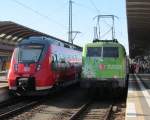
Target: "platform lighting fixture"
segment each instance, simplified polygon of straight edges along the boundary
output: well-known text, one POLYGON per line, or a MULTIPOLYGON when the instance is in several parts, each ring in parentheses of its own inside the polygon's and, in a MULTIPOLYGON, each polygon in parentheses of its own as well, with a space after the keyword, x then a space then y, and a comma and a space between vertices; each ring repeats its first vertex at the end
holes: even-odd
POLYGON ((12 37, 12 35, 9 35, 5 38, 8 39, 12 37))
POLYGON ((3 37, 7 34, 3 33, 1 35, 0 33, 0 37, 3 37))
POLYGON ((20 38, 16 41, 19 42, 24 38, 20 38))
POLYGON ((11 39, 14 41, 19 37, 16 36, 11 39))

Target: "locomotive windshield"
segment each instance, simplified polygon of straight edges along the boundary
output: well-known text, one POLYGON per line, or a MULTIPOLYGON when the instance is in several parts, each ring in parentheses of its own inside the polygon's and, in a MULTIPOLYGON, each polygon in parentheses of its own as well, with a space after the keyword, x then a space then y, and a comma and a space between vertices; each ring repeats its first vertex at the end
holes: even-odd
POLYGON ((102 49, 101 47, 88 47, 87 50, 87 56, 90 57, 101 57, 101 53, 102 49))
POLYGON ((43 45, 23 45, 19 47, 18 56, 19 63, 20 62, 38 62, 42 53, 43 47, 43 45))
POLYGON ((115 58, 119 56, 119 52, 117 47, 88 47, 87 50, 87 57, 114 57, 115 58))
POLYGON ((117 47, 103 47, 103 57, 115 57, 115 58, 119 56, 119 52, 117 47))

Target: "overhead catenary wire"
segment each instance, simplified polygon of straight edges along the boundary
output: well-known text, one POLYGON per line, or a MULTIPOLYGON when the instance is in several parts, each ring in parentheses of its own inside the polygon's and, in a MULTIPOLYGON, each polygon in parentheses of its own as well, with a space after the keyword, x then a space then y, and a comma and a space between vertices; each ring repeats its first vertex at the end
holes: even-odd
MULTIPOLYGON (((98 14, 100 14, 100 11, 95 4, 93 0, 89 0, 91 4, 98 14)), ((101 29, 99 21, 101 19, 98 19, 96 26, 98 27, 98 31, 97 35, 98 35, 100 39, 103 35, 101 37, 100 29, 101 29)), ((112 29, 112 26, 111 25, 106 22, 108 21, 102 20, 106 25, 112 29)), ((105 32, 104 34, 106 35, 105 32)), ((109 31, 111 30, 107 30, 109 31)), ((94 19, 95 19, 95 18, 94 17, 94 19)), ((107 32, 106 31, 106 33, 107 33, 107 32)), ((108 32, 108 33, 109 33, 110 32, 108 32)))
POLYGON ((93 0, 89 0, 92 5, 99 14, 100 11, 96 6, 93 0))
POLYGON ((85 8, 87 10, 92 13, 95 13, 95 9, 94 11, 92 8, 85 5, 81 3, 77 2, 76 2, 73 4, 81 7, 81 8, 85 8))
MULTIPOLYGON (((93 13, 95 13, 95 11, 96 9, 96 11, 99 15, 100 11, 96 6, 94 2, 90 0, 90 2, 92 5, 95 10, 93 10, 92 8, 80 3, 76 1, 74 4, 78 6, 84 7, 85 8, 89 11, 93 13)), ((104 19, 103 22, 105 22, 107 26, 111 27, 110 23, 109 25, 104 19)))
MULTIPOLYGON (((94 11, 96 11, 99 14, 100 13, 100 10, 96 6, 93 0, 89 0, 92 6, 93 6, 93 8, 92 7, 87 6, 76 1, 76 2, 74 3, 75 5, 82 7, 88 10, 88 11, 91 11, 92 13, 96 13, 94 11), (95 8, 93 9, 93 8, 95 8), (96 9, 94 10, 94 9, 96 9)), ((112 30, 112 26, 111 25, 107 23, 107 21, 104 20, 102 20, 108 27, 111 27, 112 30)), ((100 24, 97 24, 99 26, 99 29, 100 29, 100 24)), ((98 33, 99 35, 98 36, 100 36, 100 33, 98 33)), ((104 35, 105 33, 102 36, 106 36, 104 35)), ((108 31, 110 31, 109 29, 108 31)))
MULTIPOLYGON (((93 0, 89 0, 92 6, 92 7, 87 6, 83 4, 76 1, 74 4, 78 6, 82 7, 86 9, 92 13, 95 13, 95 10, 99 15, 100 11, 96 6, 93 0), (94 9, 93 10, 93 8, 94 8, 94 9)), ((111 25, 106 22, 108 21, 102 20, 107 26, 112 28, 112 26, 111 25)), ((100 30, 100 25, 99 28, 100 30)), ((98 24, 97 23, 97 25, 98 25, 98 24)), ((100 33, 99 32, 99 34, 100 34, 100 33)))
POLYGON ((21 2, 17 0, 10 0, 25 8, 29 10, 43 18, 48 20, 56 24, 62 28, 65 28, 66 30, 66 27, 60 23, 46 15, 43 14, 37 10, 36 10, 21 2))

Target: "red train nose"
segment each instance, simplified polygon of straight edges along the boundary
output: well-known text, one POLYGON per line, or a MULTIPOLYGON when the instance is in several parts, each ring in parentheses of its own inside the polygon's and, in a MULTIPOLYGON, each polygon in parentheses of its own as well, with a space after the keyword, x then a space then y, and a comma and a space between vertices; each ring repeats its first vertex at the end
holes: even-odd
POLYGON ((34 74, 36 71, 36 64, 18 64, 17 69, 16 73, 17 72, 19 74, 28 74, 26 73, 30 74, 34 74))

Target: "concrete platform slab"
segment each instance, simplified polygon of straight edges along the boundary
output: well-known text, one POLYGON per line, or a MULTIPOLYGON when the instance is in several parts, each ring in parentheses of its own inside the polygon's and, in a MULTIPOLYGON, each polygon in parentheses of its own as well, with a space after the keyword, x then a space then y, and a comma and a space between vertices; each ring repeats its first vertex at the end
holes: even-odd
MULTIPOLYGON (((150 120, 150 89, 144 85, 144 84, 149 82, 150 83, 150 78, 149 80, 150 76, 150 73, 149 75, 145 74, 147 75, 141 75, 143 74, 137 75, 138 74, 134 75, 130 75, 129 80, 128 92, 127 101, 126 118, 124 119, 129 120, 150 120), (143 79, 145 79, 148 81, 143 81, 143 79)), ((150 85, 149 83, 149 85, 146 86, 150 86, 150 85)))

